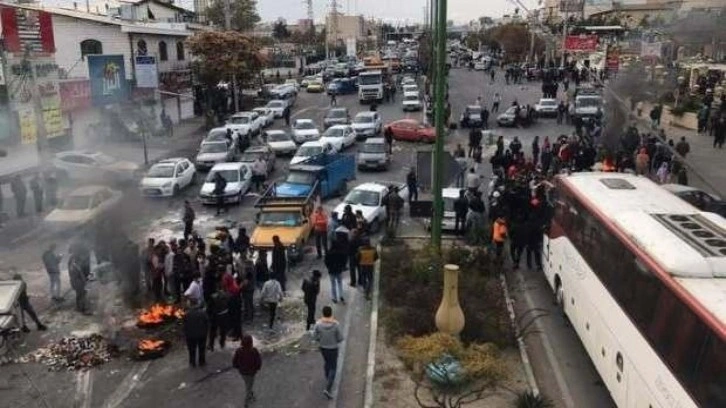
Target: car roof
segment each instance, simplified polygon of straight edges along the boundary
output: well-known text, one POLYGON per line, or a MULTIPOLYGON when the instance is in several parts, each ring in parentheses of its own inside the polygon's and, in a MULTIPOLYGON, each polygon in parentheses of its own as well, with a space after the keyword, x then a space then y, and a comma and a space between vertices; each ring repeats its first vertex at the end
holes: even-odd
POLYGON ((268 104, 275 102, 276 103, 281 103, 283 104, 287 103, 283 100, 279 99, 273 99, 268 102, 268 104))
POLYGON ((213 166, 210 171, 211 172, 217 170, 236 170, 241 168, 242 167, 247 167, 249 166, 245 163, 239 162, 226 162, 222 163, 218 163, 213 166))
POLYGON ((310 123, 314 123, 313 119, 296 119, 295 122, 298 123, 305 123, 309 122, 310 123))
POLYGON ((557 100, 553 98, 542 98, 541 97, 540 102, 557 102, 557 100))
POLYGON ((181 162, 188 160, 188 159, 180 157, 176 157, 178 158, 169 158, 161 160, 154 164, 155 165, 175 165, 181 162))
POLYGON ((409 92, 404 92, 404 97, 409 97, 414 96, 418 98, 419 96, 419 92, 417 91, 407 91, 409 92))
POLYGON ((482 110, 482 107, 479 105, 469 105, 465 108, 467 109, 474 110, 482 110))
POLYGON ((70 150, 68 151, 64 151, 56 153, 56 156, 77 155, 88 156, 95 156, 104 155, 104 153, 98 151, 76 150, 70 150))
POLYGON ((280 129, 275 129, 271 130, 267 130, 265 133, 268 135, 277 134, 283 134, 288 135, 288 132, 285 131, 280 129))
POLYGON ((243 112, 238 112, 230 116, 233 117, 244 117, 249 116, 253 113, 249 111, 241 111, 243 112))
POLYGON ((378 112, 368 111, 361 111, 363 112, 358 112, 356 115, 356 117, 371 117, 376 115, 377 113, 378 112))
POLYGON ((379 183, 373 182, 367 182, 359 185, 353 188, 353 190, 358 190, 380 192, 387 190, 387 186, 384 185, 379 183))
POLYGON ((386 139, 379 137, 375 138, 369 138, 363 143, 366 144, 384 144, 386 139))
POLYGON ((443 188, 442 191, 442 197, 447 198, 458 198, 460 195, 461 188, 443 188))
POLYGON ((316 147, 323 147, 324 145, 322 142, 318 141, 308 141, 299 146, 301 147, 305 147, 309 146, 316 147))
POLYGON ((205 140, 207 139, 203 140, 201 144, 203 145, 206 144, 226 144, 228 143, 226 139, 212 140, 205 140))
POLYGON ((390 124, 398 124, 407 123, 416 124, 420 124, 420 122, 418 120, 407 118, 403 119, 402 119, 391 122, 390 124))
POLYGON ((106 190, 109 190, 108 187, 99 185, 86 185, 88 186, 83 186, 73 190, 67 196, 75 196, 95 194, 95 193, 106 190))
POLYGON ((343 129, 351 127, 350 125, 336 124, 337 125, 330 126, 327 130, 340 128, 343 129))
POLYGON ((329 112, 338 111, 348 111, 348 108, 346 107, 334 107, 329 109, 329 112))
POLYGON ((256 111, 266 111, 269 109, 265 107, 256 107, 251 110, 256 111))

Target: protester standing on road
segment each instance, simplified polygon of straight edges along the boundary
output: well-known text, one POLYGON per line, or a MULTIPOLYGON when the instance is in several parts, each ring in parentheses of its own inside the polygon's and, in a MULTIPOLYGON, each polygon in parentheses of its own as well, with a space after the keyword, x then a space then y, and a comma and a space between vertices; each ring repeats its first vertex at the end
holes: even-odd
POLYGON ((459 193, 459 197, 455 200, 454 204, 455 220, 455 234, 459 235, 463 235, 465 233, 466 217, 468 210, 469 204, 465 194, 466 191, 463 188, 459 193))
POLYGON ((279 236, 275 235, 272 239, 273 243, 272 256, 272 273, 277 281, 279 281, 283 292, 286 292, 286 271, 288 260, 287 261, 286 249, 281 242, 279 236))
POLYGON ((312 271, 312 276, 303 280, 302 289, 304 296, 304 302, 307 308, 306 331, 310 330, 310 327, 315 324, 315 317, 316 303, 320 290, 320 286, 321 272, 316 269, 312 271))
POLYGON ((86 294, 85 285, 86 287, 87 278, 84 272, 83 263, 80 255, 76 254, 72 254, 69 260, 68 267, 70 284, 76 294, 76 310, 82 313, 87 313, 86 294))
POLYGON ((491 113, 498 113, 501 101, 501 97, 499 93, 495 93, 493 99, 493 103, 491 113))
POLYGON ((681 137, 680 141, 676 144, 675 148, 676 152, 684 158, 686 158, 687 155, 690 151, 690 146, 685 137, 681 137))
POLYGON ((213 179, 214 184, 214 188, 213 192, 214 196, 215 194, 217 207, 216 211, 216 215, 220 215, 223 210, 226 211, 225 206, 225 193, 227 182, 222 176, 220 172, 216 172, 213 179))
POLYGON ((286 126, 290 127, 291 110, 290 106, 286 106, 283 111, 283 115, 285 122, 286 126))
POLYGON ((58 181, 56 175, 51 173, 47 175, 46 182, 46 194, 48 205, 51 207, 56 207, 57 203, 58 181))
POLYGON ((188 239, 191 234, 193 230, 193 224, 196 217, 195 212, 188 200, 184 200, 184 206, 182 219, 184 224, 184 229, 183 238, 188 239))
POLYGON ((481 185, 481 178, 479 174, 477 174, 474 167, 471 167, 466 177, 466 184, 467 188, 472 195, 478 192, 481 185))
POLYGON ((254 303, 253 303, 255 288, 255 282, 253 270, 254 270, 254 266, 250 266, 241 272, 243 277, 240 284, 243 309, 243 321, 252 322, 254 314, 254 303))
POLYGON ((256 192, 262 191, 264 183, 267 173, 267 167, 265 162, 258 156, 252 164, 252 181, 256 192))
POLYGON ((404 202, 403 198, 400 197, 398 187, 392 186, 389 190, 384 199, 382 204, 386 207, 387 221, 387 228, 397 228, 400 220, 400 216, 403 206, 404 202))
POLYGON ((27 292, 27 285, 24 281, 19 273, 14 273, 13 280, 21 282, 21 289, 18 297, 18 301, 21 311, 22 332, 29 332, 30 330, 27 326, 25 320, 25 313, 27 313, 37 326, 37 330, 42 331, 48 330, 47 328, 39 319, 29 299, 27 292))
POLYGON ((10 186, 16 202, 16 212, 18 217, 23 217, 25 214, 25 203, 27 196, 27 190, 25 185, 20 176, 21 175, 16 175, 12 180, 10 186))
POLYGON ((331 295, 333 303, 337 303, 339 298, 342 303, 345 303, 343 295, 342 274, 348 259, 348 255, 344 243, 337 239, 332 242, 330 250, 326 253, 325 260, 325 264, 329 272, 331 285, 331 295))
POLYGON ((62 301, 61 289, 60 266, 62 256, 55 253, 56 248, 56 244, 52 243, 42 255, 42 260, 49 277, 51 299, 55 301, 62 301))
POLYGON ((222 287, 229 299, 228 304, 228 326, 231 340, 234 341, 241 338, 242 333, 241 320, 242 316, 241 289, 234 277, 232 275, 232 265, 227 265, 226 270, 222 277, 222 287))
POLYGON ((539 161, 540 157, 540 150, 539 137, 537 134, 534 139, 532 143, 532 162, 535 167, 536 167, 539 161))
MULTIPOLYGON (((219 334, 219 343, 220 349, 224 349, 226 341, 226 337, 229 326, 230 315, 229 310, 230 296, 224 287, 224 273, 218 274, 219 278, 217 284, 216 290, 212 293, 208 307, 208 314, 210 317, 210 327, 208 343, 208 349, 214 352, 214 342, 217 334, 219 334)), ((226 266, 221 265, 218 267, 224 269, 226 266)))
POLYGON ((386 147, 387 152, 388 154, 392 154, 393 133, 392 129, 388 126, 384 128, 384 136, 386 147))
POLYGON ((42 189, 40 177, 37 172, 30 181, 29 185, 32 193, 33 193, 33 197, 35 206, 36 213, 41 214, 43 210, 43 189, 42 189))
POLYGON ((410 206, 412 201, 418 201, 418 188, 417 177, 415 172, 412 168, 408 173, 406 177, 406 182, 408 189, 408 201, 410 206))
POLYGON ((253 389, 255 376, 261 368, 262 364, 261 356, 257 348, 253 347, 253 339, 249 334, 245 334, 242 338, 240 346, 235 352, 233 357, 232 366, 237 369, 242 377, 245 384, 245 399, 244 408, 249 407, 250 404, 256 400, 253 389))
POLYGON ((492 230, 492 241, 495 247, 496 255, 497 260, 501 261, 505 242, 507 238, 508 231, 505 219, 502 217, 498 217, 495 221, 492 230))
POLYGON ((333 317, 332 309, 329 305, 322 308, 323 317, 315 324, 313 337, 318 342, 324 361, 324 369, 326 384, 324 394, 327 398, 332 399, 332 389, 337 371, 338 351, 339 345, 343 340, 343 336, 341 332, 339 324, 333 317))
POLYGON ((337 98, 336 93, 335 91, 331 91, 330 94, 330 105, 335 107, 336 105, 337 107, 337 98))
POLYGON ((269 313, 269 329, 273 328, 274 323, 276 316, 276 312, 278 304, 283 299, 283 290, 279 281, 271 274, 269 278, 264 284, 260 293, 261 303, 267 306, 269 313))
POLYGON ((193 367, 206 365, 205 350, 207 335, 209 328, 209 319, 206 313, 201 306, 201 302, 190 298, 188 307, 183 318, 183 327, 189 358, 189 365, 193 367))
POLYGON ((370 239, 367 238, 363 240, 362 244, 358 250, 357 255, 358 266, 360 273, 359 283, 363 286, 366 299, 370 300, 371 291, 373 282, 373 274, 375 263, 378 259, 378 254, 376 248, 371 245, 370 239))
POLYGON ((328 218, 322 206, 318 206, 315 210, 312 217, 313 227, 313 233, 315 237, 315 242, 317 254, 317 258, 321 259, 328 248, 327 238, 328 232, 328 218))

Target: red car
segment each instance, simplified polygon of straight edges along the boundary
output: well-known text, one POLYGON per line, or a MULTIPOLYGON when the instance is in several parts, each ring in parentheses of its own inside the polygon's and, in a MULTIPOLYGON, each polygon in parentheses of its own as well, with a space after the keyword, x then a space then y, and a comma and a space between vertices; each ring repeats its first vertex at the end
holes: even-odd
POLYGON ((434 143, 436 136, 435 128, 429 125, 422 124, 420 121, 413 119, 403 119, 388 123, 385 127, 385 129, 390 129, 395 140, 418 142, 434 143))

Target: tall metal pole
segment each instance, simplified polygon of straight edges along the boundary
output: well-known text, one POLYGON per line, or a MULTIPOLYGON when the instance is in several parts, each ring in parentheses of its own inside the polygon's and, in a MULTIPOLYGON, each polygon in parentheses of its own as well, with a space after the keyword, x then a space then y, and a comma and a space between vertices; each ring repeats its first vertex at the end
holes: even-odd
MULTIPOLYGON (((231 30, 231 17, 232 19, 230 0, 224 0, 224 8, 225 28, 226 32, 231 30)), ((236 74, 233 73, 232 78, 232 91, 234 102, 235 112, 240 112, 239 103, 239 98, 237 92, 237 87, 236 74)))
POLYGON ((568 28, 568 20, 567 4, 565 3, 563 31, 562 39, 561 62, 560 66, 562 67, 566 66, 565 65, 566 41, 568 28))
POLYGON ((436 39, 435 88, 435 120, 436 132, 433 173, 434 177, 433 184, 433 198, 432 236, 432 245, 440 250, 441 242, 443 211, 442 189, 443 185, 443 170, 444 138, 447 131, 445 121, 445 92, 446 70, 445 62, 447 15, 447 0, 437 0, 436 27, 436 39))

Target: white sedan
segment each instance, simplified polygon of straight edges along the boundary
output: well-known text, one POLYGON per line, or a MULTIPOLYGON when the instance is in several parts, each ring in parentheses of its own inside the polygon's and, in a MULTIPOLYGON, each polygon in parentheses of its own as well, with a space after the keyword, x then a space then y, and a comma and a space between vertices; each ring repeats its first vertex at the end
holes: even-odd
MULTIPOLYGON (((384 223, 387 217, 386 210, 383 201, 386 196, 389 192, 389 184, 370 182, 361 184, 352 189, 335 209, 339 217, 343 214, 345 207, 350 204, 353 214, 360 210, 366 220, 370 232, 377 232, 384 223)), ((405 201, 407 198, 407 188, 400 183, 394 183, 399 189, 399 194, 405 201)))
POLYGON ((226 186, 224 192, 224 203, 241 203, 243 195, 250 189, 252 172, 246 163, 232 162, 234 163, 221 163, 214 165, 208 174, 202 186, 199 194, 202 204, 213 204, 217 203, 217 197, 214 193, 215 185, 215 178, 218 173, 226 180, 226 186))
POLYGON ((136 176, 139 169, 139 165, 132 162, 117 159, 100 152, 78 151, 67 151, 56 153, 51 164, 60 172, 61 176, 75 181, 109 183, 124 183, 132 181, 136 176))
POLYGON ((300 146, 290 162, 290 165, 298 164, 312 157, 325 153, 332 153, 332 149, 330 144, 319 141, 313 141, 309 142, 306 142, 300 146))
POLYGON ((340 152, 349 147, 355 144, 356 138, 356 134, 351 125, 334 125, 326 130, 321 138, 319 139, 321 143, 326 143, 330 145, 335 152, 340 152))
POLYGON ((141 193, 145 196, 176 196, 184 188, 192 184, 194 181, 196 170, 194 164, 185 158, 171 158, 160 161, 152 166, 141 181, 140 187, 141 193))
POLYGON ((279 100, 272 100, 267 103, 265 107, 273 111, 274 117, 277 118, 281 118, 283 115, 285 109, 288 105, 288 104, 285 100, 281 100, 277 99, 279 100))
POLYGON ((292 129, 293 135, 293 139, 296 143, 301 144, 305 142, 310 141, 318 140, 320 137, 320 133, 316 125, 312 119, 297 119, 293 124, 292 129))
POLYGON ((277 156, 290 155, 294 155, 297 150, 297 144, 294 142, 289 134, 282 130, 270 130, 266 132, 266 139, 267 145, 277 156))
POLYGON ((103 186, 89 185, 77 189, 72 191, 62 200, 61 204, 47 215, 43 222, 46 229, 56 231, 81 227, 95 220, 116 206, 122 197, 122 193, 103 186))
POLYGON ((252 110, 257 113, 263 121, 263 127, 267 127, 273 125, 275 120, 275 116, 274 112, 270 109, 265 107, 259 107, 252 110))

